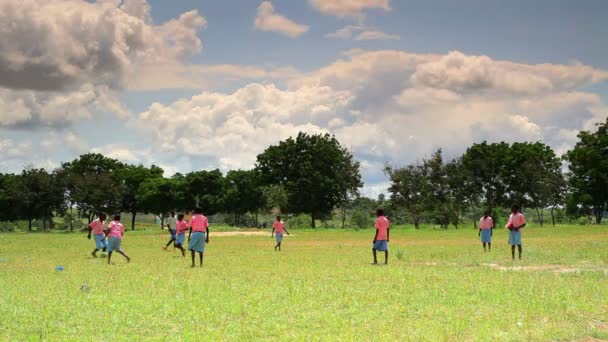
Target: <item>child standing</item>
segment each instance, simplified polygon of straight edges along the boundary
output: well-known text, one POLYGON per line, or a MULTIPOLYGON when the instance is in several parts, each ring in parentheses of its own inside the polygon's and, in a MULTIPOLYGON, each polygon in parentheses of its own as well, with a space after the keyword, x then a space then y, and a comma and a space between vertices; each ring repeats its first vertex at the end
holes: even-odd
POLYGON ((505 227, 509 230, 509 243, 511 246, 512 259, 515 260, 515 247, 517 244, 519 255, 520 261, 522 257, 522 252, 521 229, 526 226, 525 216, 521 213, 518 205, 513 205, 511 209, 512 211, 508 219, 508 221, 505 227))
POLYGON ((281 245, 283 237, 283 233, 287 233, 288 236, 289 234, 290 233, 286 230, 285 225, 282 221, 280 216, 277 216, 275 221, 272 226, 273 228, 271 234, 271 238, 274 234, 276 244, 274 248, 275 251, 281 251, 281 245))
POLYGON ((184 256, 185 258, 185 251, 183 247, 183 244, 185 240, 185 233, 188 228, 188 223, 184 220, 184 216, 183 214, 179 214, 177 218, 177 221, 175 225, 176 231, 175 243, 175 247, 181 250, 183 258, 184 256))
POLYGON ((131 261, 130 257, 122 250, 121 245, 122 236, 124 235, 124 227, 120 221, 121 217, 120 215, 115 215, 113 219, 108 226, 108 228, 106 231, 106 236, 109 237, 108 242, 108 264, 110 264, 111 258, 113 251, 115 251, 124 256, 127 260, 127 263, 131 261))
POLYGON ((200 263, 200 267, 203 267, 203 255, 205 248, 205 244, 209 242, 209 228, 208 220, 202 213, 202 208, 196 208, 189 224, 190 227, 188 240, 189 244, 188 249, 191 251, 192 265, 191 267, 195 268, 195 252, 199 252, 200 263))
POLYGON ((375 224, 376 232, 374 237, 372 250, 373 254, 374 265, 378 265, 377 258, 377 251, 385 251, 385 264, 388 264, 388 253, 389 231, 389 227, 390 223, 388 219, 384 215, 383 209, 377 209, 376 216, 377 214, 377 219, 375 224))
POLYGON ((177 221, 175 217, 175 212, 171 210, 170 216, 167 220, 167 227, 171 236, 170 240, 167 243, 163 248, 163 250, 167 251, 168 247, 171 243, 174 243, 174 249, 176 246, 175 247, 176 235, 176 223, 177 221))
POLYGON ((490 212, 489 210, 484 213, 484 217, 480 218, 479 225, 479 235, 481 239, 483 245, 484 253, 486 250, 486 242, 488 246, 488 251, 491 251, 491 241, 493 233, 493 227, 494 223, 492 217, 490 216, 490 212))
POLYGON ((93 233, 95 241, 95 248, 91 254, 94 258, 98 258, 96 254, 98 250, 102 249, 102 252, 105 252, 107 248, 107 242, 105 238, 104 230, 106 217, 106 214, 102 213, 98 213, 98 219, 91 221, 88 226, 89 228, 88 239, 91 239, 91 232, 93 233))

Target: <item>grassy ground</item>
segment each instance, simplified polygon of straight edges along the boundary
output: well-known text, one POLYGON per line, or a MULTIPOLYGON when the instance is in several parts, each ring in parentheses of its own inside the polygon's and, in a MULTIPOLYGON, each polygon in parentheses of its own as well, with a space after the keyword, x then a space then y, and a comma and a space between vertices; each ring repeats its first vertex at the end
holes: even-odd
POLYGON ((555 228, 524 228, 524 260, 511 262, 505 229, 495 231, 493 252, 484 254, 473 229, 441 231, 394 228, 391 232, 391 258, 389 266, 370 266, 372 231, 294 231, 285 240, 282 252, 273 252, 271 236, 211 236, 204 269, 189 269, 189 261, 175 252, 162 252, 161 247, 169 234, 156 230, 128 232, 123 241, 123 248, 134 260, 128 265, 120 255, 113 256, 115 265, 107 266, 104 259, 89 258, 92 243, 83 233, 47 234, 0 233, 0 340, 244 340, 258 339, 389 340, 570 340, 588 337, 608 339, 608 229, 604 227, 563 226, 555 228), (63 266, 65 271, 55 271, 57 265, 63 266))

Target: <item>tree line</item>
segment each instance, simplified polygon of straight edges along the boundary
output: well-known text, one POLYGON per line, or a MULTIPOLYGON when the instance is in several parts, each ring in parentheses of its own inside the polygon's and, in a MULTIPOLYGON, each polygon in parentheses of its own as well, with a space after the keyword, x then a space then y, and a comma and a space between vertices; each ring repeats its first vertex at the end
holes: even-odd
POLYGON ((164 218, 170 210, 184 211, 201 206, 209 216, 219 213, 231 216, 231 223, 239 225, 251 217, 256 223, 258 213, 279 212, 292 215, 305 214, 311 228, 318 222, 338 221, 343 228, 347 221, 358 227, 369 225, 371 216, 376 207, 382 206, 395 223, 411 223, 418 227, 424 223, 437 224, 444 228, 462 225, 466 217, 475 223, 475 216, 488 209, 494 212, 515 203, 534 213, 538 222, 542 225, 548 212, 555 225, 555 211, 565 212, 571 217, 592 217, 600 224, 608 204, 608 121, 597 125, 597 130, 579 132, 577 144, 561 158, 549 147, 541 142, 492 143, 482 142, 470 146, 462 156, 447 161, 441 149, 419 162, 399 167, 386 164, 384 170, 390 179, 389 198, 381 194, 377 200, 360 196, 359 190, 362 186, 359 161, 332 136, 327 134, 310 135, 303 133, 269 147, 257 157, 255 167, 250 170, 231 170, 224 174, 218 170, 202 170, 165 177, 162 167, 127 164, 95 153, 84 154, 54 170, 27 168, 19 174, 0 174, 0 221, 26 220, 31 231, 33 221, 40 220, 44 231, 50 228, 56 215, 64 217, 72 230, 81 218, 92 219, 97 211, 132 213, 131 229, 135 229, 135 219, 138 213, 151 213, 164 218))
POLYGON ((352 154, 338 143, 335 137, 327 134, 311 135, 300 133, 297 137, 288 139, 268 148, 258 156, 255 168, 251 170, 232 170, 224 174, 218 170, 204 170, 164 177, 164 170, 158 166, 131 165, 94 153, 84 154, 52 171, 28 167, 19 174, 0 174, 0 221, 26 220, 30 231, 34 220, 42 220, 43 231, 49 229, 55 216, 69 217, 70 229, 74 230, 73 218, 85 218, 91 221, 97 212, 127 212, 132 214, 131 228, 135 229, 135 220, 138 213, 151 213, 163 218, 172 210, 186 211, 198 207, 204 208, 205 214, 228 213, 234 216, 233 222, 238 225, 246 214, 253 215, 257 222, 257 213, 266 211, 285 212, 296 214, 309 214, 313 228, 316 220, 329 215, 334 208, 350 196, 358 194, 358 190, 362 185, 358 162, 354 160, 352 154))
POLYGON ((569 216, 576 218, 583 216, 594 217, 596 222, 601 223, 608 204, 608 121, 598 124, 595 132, 581 131, 578 135, 579 140, 575 146, 560 158, 550 147, 541 142, 491 143, 477 143, 468 148, 462 156, 445 162, 441 148, 420 162, 397 168, 387 164, 384 169, 390 180, 391 203, 396 212, 405 211, 409 221, 417 227, 422 223, 434 223, 446 228, 451 224, 457 227, 462 221, 463 213, 472 208, 494 211, 499 208, 509 207, 516 203, 534 212, 541 226, 545 221, 545 214, 548 209, 554 226, 556 209, 564 209, 569 216))

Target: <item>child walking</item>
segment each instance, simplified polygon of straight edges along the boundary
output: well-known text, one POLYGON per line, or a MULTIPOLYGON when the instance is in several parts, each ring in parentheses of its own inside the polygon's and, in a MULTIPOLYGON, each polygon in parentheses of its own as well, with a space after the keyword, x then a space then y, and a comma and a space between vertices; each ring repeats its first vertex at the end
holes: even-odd
POLYGON ((375 224, 376 232, 374 237, 372 250, 373 252, 373 264, 376 265, 378 264, 377 259, 377 251, 385 251, 385 264, 388 264, 388 253, 389 231, 389 227, 390 223, 388 219, 384 215, 383 209, 377 209, 376 215, 377 215, 376 223, 375 224))
POLYGON ((512 211, 508 219, 508 221, 505 227, 509 230, 509 245, 511 245, 511 249, 512 259, 515 260, 515 247, 517 244, 519 255, 520 261, 522 257, 522 252, 521 229, 526 226, 525 216, 521 213, 518 205, 513 205, 511 209, 512 211))
POLYGON ((490 216, 490 212, 488 209, 480 219, 479 224, 479 235, 481 239, 483 246, 484 252, 486 252, 486 242, 488 246, 488 251, 491 251, 491 241, 493 233, 493 229, 494 223, 492 217, 490 216))
POLYGON ((273 228, 271 234, 271 238, 274 234, 276 244, 274 248, 275 251, 281 251, 281 245, 283 237, 283 233, 285 233, 289 236, 289 232, 286 230, 285 225, 282 221, 280 216, 277 216, 275 221, 272 226, 273 228))
POLYGON ((177 218, 177 221, 175 225, 176 230, 175 243, 175 247, 181 250, 183 258, 184 256, 185 258, 185 251, 183 247, 183 244, 185 240, 185 233, 188 228, 188 224, 184 219, 184 214, 179 214, 177 218))
POLYGON ((120 221, 122 217, 119 215, 115 215, 110 223, 106 232, 106 237, 109 237, 108 242, 108 264, 110 264, 113 251, 115 251, 124 256, 127 260, 127 262, 131 262, 131 258, 122 250, 121 245, 122 236, 124 235, 124 227, 120 221))
POLYGON ((175 217, 175 212, 171 210, 170 216, 167 220, 167 227, 171 236, 170 240, 167 243, 163 248, 163 250, 167 251, 168 247, 171 243, 174 243, 174 248, 176 247, 175 243, 176 239, 176 223, 177 221, 175 217))
POLYGON ((106 214, 102 213, 98 213, 98 219, 91 221, 88 226, 89 228, 88 239, 91 239, 91 232, 93 233, 95 242, 95 248, 91 254, 94 258, 98 258, 96 254, 100 249, 105 252, 107 248, 107 242, 105 236, 105 226, 106 214))
POLYGON ((202 208, 196 208, 189 224, 190 227, 188 240, 189 244, 188 248, 191 252, 192 263, 191 267, 194 268, 195 266, 195 252, 199 252, 200 267, 203 267, 203 255, 205 248, 205 244, 209 242, 209 227, 208 220, 202 213, 202 208))

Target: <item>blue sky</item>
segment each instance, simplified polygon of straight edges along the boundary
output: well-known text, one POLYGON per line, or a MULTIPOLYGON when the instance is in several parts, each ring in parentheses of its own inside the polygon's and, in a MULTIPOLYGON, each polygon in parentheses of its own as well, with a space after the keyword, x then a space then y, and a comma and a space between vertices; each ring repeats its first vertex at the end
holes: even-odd
POLYGON ((541 140, 561 154, 576 142, 576 132, 608 116, 608 1, 462 1, 328 0, 222 1, 106 0, 100 1, 56 0, 41 4, 33 0, 8 0, 0 4, 0 21, 14 21, 13 31, 0 37, 0 74, 11 75, 0 82, 0 172, 15 172, 27 165, 52 168, 85 152, 100 152, 131 163, 160 164, 170 173, 213 168, 250 168, 263 148, 300 131, 333 133, 361 160, 366 194, 375 195, 384 191, 387 181, 380 168, 387 162, 397 165, 417 161, 441 146, 450 157, 462 153, 467 146, 482 139, 512 141, 541 140))

